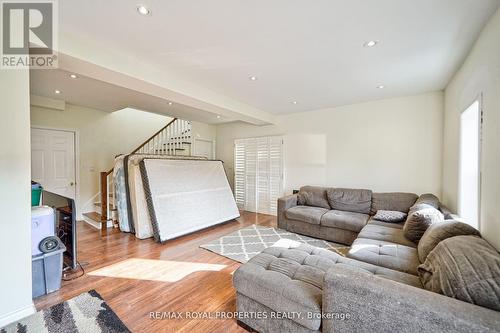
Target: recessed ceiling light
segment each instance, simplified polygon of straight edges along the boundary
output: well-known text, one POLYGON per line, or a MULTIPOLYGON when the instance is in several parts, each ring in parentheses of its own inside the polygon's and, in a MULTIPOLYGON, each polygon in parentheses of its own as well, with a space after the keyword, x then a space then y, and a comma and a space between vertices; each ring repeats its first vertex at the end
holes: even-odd
POLYGON ((383 89, 386 87, 384 85, 380 85, 376 87, 379 89, 383 89))
POLYGON ((75 79, 78 77, 76 74, 70 74, 70 76, 69 74, 70 78, 75 79))
POLYGON ((299 103, 296 101, 292 101, 292 104, 297 105, 299 103))
POLYGON ((147 6, 142 5, 138 5, 137 8, 138 13, 144 16, 152 15, 151 14, 151 10, 146 7, 147 6))
POLYGON ((218 120, 219 119, 222 117, 219 115, 216 116, 218 120))
POLYGON ((173 102, 168 102, 168 105, 173 105, 173 102))
POLYGON ((252 81, 256 81, 257 79, 257 77, 255 76, 251 76, 248 78, 252 81))
POLYGON ((376 46, 378 43, 378 41, 374 40, 370 40, 372 41, 368 41, 364 43, 364 47, 368 47, 370 48, 376 46))
POLYGON ((54 92, 56 93, 54 94, 61 94, 61 91, 56 89, 54 92))

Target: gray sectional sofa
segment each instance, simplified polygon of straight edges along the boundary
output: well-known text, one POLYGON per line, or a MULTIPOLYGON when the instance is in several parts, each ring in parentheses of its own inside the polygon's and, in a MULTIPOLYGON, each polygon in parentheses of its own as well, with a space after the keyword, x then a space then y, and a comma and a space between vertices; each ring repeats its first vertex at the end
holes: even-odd
POLYGON ((278 199, 278 227, 303 234, 352 246, 345 257, 338 253, 304 244, 296 244, 287 248, 271 247, 251 259, 234 273, 233 283, 237 293, 236 305, 240 322, 260 332, 500 332, 500 254, 482 238, 477 230, 461 222, 432 195, 418 195, 407 193, 373 193, 369 190, 339 189, 306 186, 297 194, 278 199), (402 222, 389 222, 376 219, 387 216, 406 216, 402 222))

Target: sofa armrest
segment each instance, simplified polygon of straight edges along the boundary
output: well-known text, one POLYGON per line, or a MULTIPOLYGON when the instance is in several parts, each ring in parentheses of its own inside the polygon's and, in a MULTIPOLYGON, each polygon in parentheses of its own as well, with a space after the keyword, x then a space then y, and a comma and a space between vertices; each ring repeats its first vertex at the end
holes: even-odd
POLYGON ((285 211, 290 208, 297 206, 298 195, 297 194, 293 194, 291 195, 285 196, 278 199, 277 216, 278 228, 286 230, 287 228, 287 224, 285 215, 285 211))
POLYGON ((336 265, 325 273, 323 292, 323 311, 322 332, 451 332, 497 332, 500 327, 500 312, 495 311, 422 289, 382 278, 369 273, 361 272, 344 265, 336 265), (334 319, 324 319, 328 316, 334 319))

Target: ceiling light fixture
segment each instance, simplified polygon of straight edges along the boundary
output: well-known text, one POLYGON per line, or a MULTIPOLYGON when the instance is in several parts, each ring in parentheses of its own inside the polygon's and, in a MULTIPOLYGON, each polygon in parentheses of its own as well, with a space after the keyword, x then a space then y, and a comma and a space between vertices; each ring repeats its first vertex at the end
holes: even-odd
POLYGON ((56 93, 54 94, 61 94, 61 91, 56 89, 54 92, 56 93))
POLYGON ((170 100, 168 103, 169 106, 173 105, 173 104, 170 100))
POLYGON ((257 77, 255 76, 251 76, 248 78, 252 81, 256 81, 257 79, 257 77))
POLYGON ((138 13, 144 16, 152 15, 151 14, 151 10, 146 7, 147 6, 142 5, 138 5, 137 8, 138 13))
POLYGON ((79 77, 75 74, 70 74, 70 76, 69 74, 70 78, 75 79, 79 77))
POLYGON ((219 119, 222 117, 219 115, 216 116, 218 120, 219 119))
POLYGON ((292 104, 297 105, 299 103, 296 101, 292 101, 292 104))
POLYGON ((376 87, 379 89, 383 89, 386 87, 384 85, 380 85, 376 87))
POLYGON ((376 46, 379 42, 375 40, 373 40, 365 42, 363 46, 366 47, 370 48, 376 46))

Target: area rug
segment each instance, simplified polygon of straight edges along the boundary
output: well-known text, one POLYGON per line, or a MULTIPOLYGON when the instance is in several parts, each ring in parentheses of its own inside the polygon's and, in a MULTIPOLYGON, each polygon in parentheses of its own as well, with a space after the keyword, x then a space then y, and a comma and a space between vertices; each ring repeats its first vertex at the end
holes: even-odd
POLYGON ((344 245, 313 238, 301 235, 284 230, 271 227, 265 227, 256 225, 252 225, 214 240, 208 244, 200 245, 200 247, 242 263, 246 263, 251 258, 270 246, 288 246, 290 241, 308 244, 314 246, 334 251, 342 255, 348 251, 349 247, 344 245))
POLYGON ((0 333, 58 333, 97 332, 115 333, 122 332, 130 332, 129 330, 95 290, 90 291, 64 302, 43 310, 0 329, 0 333))

